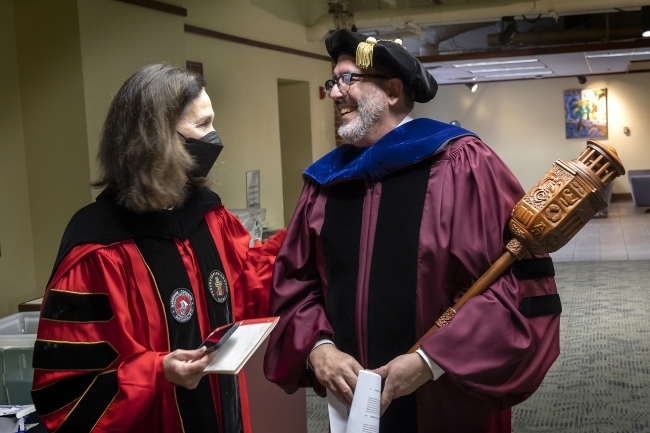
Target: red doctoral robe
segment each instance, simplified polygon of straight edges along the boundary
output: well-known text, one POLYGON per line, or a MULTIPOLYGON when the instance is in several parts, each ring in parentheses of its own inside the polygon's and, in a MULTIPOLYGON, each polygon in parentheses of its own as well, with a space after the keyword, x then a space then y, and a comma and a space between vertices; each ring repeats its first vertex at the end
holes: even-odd
POLYGON ((179 211, 167 211, 154 215, 135 215, 119 206, 100 200, 79 212, 72 220, 63 239, 58 261, 45 294, 34 354, 35 375, 32 394, 38 412, 49 431, 62 432, 180 432, 184 431, 251 432, 244 375, 226 377, 215 375, 204 376, 196 390, 190 391, 167 382, 163 369, 163 357, 173 349, 196 349, 218 321, 224 322, 266 316, 271 269, 281 236, 249 250, 249 235, 240 222, 222 206, 217 194, 202 190, 179 211), (206 288, 202 247, 218 262, 206 288), (170 279, 173 294, 165 293, 165 286, 170 279), (109 208, 97 211, 97 203, 109 208), (87 242, 94 238, 102 242, 87 242))
MULTIPOLYGON (((374 369, 403 354, 432 326, 444 311, 504 252, 504 241, 510 236, 506 226, 513 208, 524 193, 516 178, 492 150, 469 132, 427 119, 416 119, 397 128, 366 150, 343 144, 307 169, 304 188, 275 265, 270 301, 270 314, 282 316, 271 335, 265 359, 266 377, 291 393, 301 386, 311 386, 322 395, 323 389, 305 363, 321 332, 332 336, 337 348, 355 357, 364 368, 374 369)), ((557 308, 532 318, 519 311, 524 298, 536 305, 548 297, 558 302, 550 258, 540 257, 521 261, 503 274, 484 294, 468 301, 449 324, 421 341, 423 351, 446 372, 437 380, 428 382, 411 395, 394 400, 380 421, 380 432, 484 433, 510 431, 510 407, 528 398, 535 391, 559 353, 559 312, 557 308)))

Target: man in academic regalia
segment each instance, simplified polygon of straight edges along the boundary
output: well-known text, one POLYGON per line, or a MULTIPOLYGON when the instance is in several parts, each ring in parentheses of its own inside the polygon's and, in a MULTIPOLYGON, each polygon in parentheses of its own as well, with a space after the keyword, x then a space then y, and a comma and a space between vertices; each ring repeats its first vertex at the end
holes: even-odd
POLYGON ((310 166, 304 173, 304 188, 275 265, 269 313, 282 316, 270 339, 265 359, 266 377, 291 393, 301 386, 312 386, 321 396, 325 390, 349 406, 360 369, 373 369, 384 378, 380 432, 484 433, 510 431, 510 407, 530 397, 559 353, 559 306, 550 257, 528 257, 510 268, 483 294, 468 301, 447 326, 422 338, 446 309, 503 253, 505 243, 511 236, 506 227, 512 209, 525 192, 499 157, 470 131, 424 118, 415 120, 408 116, 415 102, 430 102, 438 88, 433 76, 397 41, 379 41, 345 30, 337 30, 326 41, 327 50, 336 63, 333 80, 326 82, 341 118, 340 136, 347 141, 310 166), (523 299, 536 306, 534 315, 518 309, 523 299), (421 348, 413 354, 405 354, 420 337, 421 348))
POLYGON ((114 97, 103 130, 99 153, 102 175, 95 185, 107 187, 94 202, 75 213, 64 234, 54 269, 44 297, 33 360, 35 372, 32 394, 36 409, 48 430, 60 432, 205 432, 250 433, 246 387, 243 375, 206 375, 203 370, 216 354, 206 355, 202 342, 214 328, 240 319, 266 316, 272 262, 281 238, 269 240, 265 245, 249 249, 249 235, 239 221, 222 206, 219 196, 205 186, 208 174, 223 146, 212 125, 214 113, 202 78, 182 69, 164 65, 149 65, 130 77, 114 97))

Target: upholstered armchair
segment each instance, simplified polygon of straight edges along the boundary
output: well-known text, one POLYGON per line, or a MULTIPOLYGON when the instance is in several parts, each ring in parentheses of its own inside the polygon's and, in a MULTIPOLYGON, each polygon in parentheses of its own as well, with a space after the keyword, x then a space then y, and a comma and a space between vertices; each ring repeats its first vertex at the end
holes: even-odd
POLYGON ((627 174, 629 179, 631 192, 634 203, 638 211, 642 213, 650 210, 650 169, 646 169, 642 170, 628 170, 627 174))

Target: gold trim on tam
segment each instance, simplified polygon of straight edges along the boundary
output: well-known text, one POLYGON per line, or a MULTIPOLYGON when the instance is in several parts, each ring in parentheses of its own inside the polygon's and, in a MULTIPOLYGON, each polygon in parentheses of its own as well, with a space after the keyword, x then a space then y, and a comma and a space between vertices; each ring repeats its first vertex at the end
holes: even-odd
POLYGON ((362 69, 366 69, 373 65, 373 58, 374 46, 379 42, 390 42, 402 46, 402 40, 398 38, 393 41, 381 39, 379 40, 373 37, 368 37, 365 42, 360 42, 357 47, 355 64, 362 69))
POLYGON ((372 60, 374 47, 377 43, 377 40, 373 37, 368 37, 365 42, 361 42, 357 47, 356 58, 356 65, 362 69, 366 69, 372 66, 372 60))

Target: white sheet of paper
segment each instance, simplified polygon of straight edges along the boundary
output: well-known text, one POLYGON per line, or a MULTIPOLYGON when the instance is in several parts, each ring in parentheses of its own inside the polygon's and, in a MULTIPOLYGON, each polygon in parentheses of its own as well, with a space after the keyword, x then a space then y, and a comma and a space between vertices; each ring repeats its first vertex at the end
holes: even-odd
POLYGON ((346 431, 348 420, 349 408, 345 405, 337 400, 335 396, 328 391, 327 395, 329 419, 330 421, 330 433, 346 433, 346 431))
POLYGON ((346 433, 379 433, 381 391, 381 376, 370 371, 360 370, 349 415, 346 433))
POLYGON ((331 433, 379 433, 381 386, 381 377, 378 375, 369 371, 361 370, 359 374, 351 408, 338 401, 331 393, 327 392, 328 408, 331 433))

